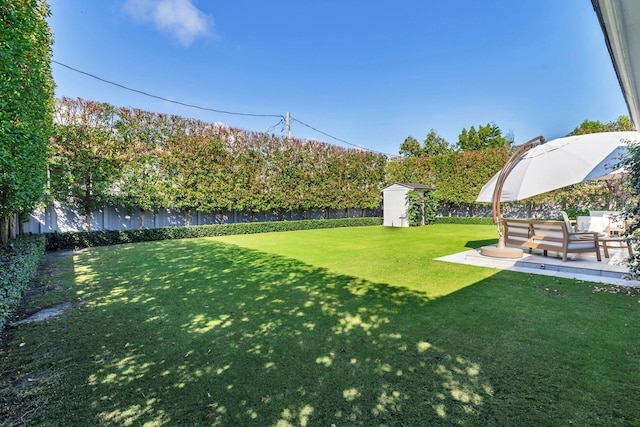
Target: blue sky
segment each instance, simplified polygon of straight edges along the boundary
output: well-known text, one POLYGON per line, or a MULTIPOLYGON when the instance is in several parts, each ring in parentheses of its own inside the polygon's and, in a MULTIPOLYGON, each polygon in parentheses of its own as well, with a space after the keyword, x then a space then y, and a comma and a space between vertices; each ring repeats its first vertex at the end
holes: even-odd
MULTIPOLYGON (((49 22, 54 33, 53 60, 116 83, 168 99, 219 110, 253 114, 284 115, 288 110, 293 118, 291 136, 348 146, 299 123, 305 124, 352 144, 393 155, 409 134, 421 141, 432 127, 450 143, 455 143, 462 128, 494 122, 505 132, 512 131, 518 144, 541 134, 548 139, 564 136, 586 119, 608 122, 628 113, 590 0, 502 0, 398 1, 331 0, 319 1, 283 0, 261 1, 167 0, 49 0, 52 12, 49 22)), ((229 115, 184 107, 110 85, 54 63, 52 67, 57 96, 77 97, 206 120, 255 131, 284 133, 278 118, 229 115)))

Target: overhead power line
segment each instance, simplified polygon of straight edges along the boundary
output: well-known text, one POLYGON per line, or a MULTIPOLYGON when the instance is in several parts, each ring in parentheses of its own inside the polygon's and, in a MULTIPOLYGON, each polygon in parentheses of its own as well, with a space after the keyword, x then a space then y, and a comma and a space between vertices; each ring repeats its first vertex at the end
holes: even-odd
POLYGON ((196 105, 173 100, 146 92, 125 86, 121 84, 110 81, 92 74, 67 65, 54 60, 50 61, 74 71, 88 76, 106 83, 119 87, 123 89, 168 102, 192 108, 219 113, 233 115, 257 117, 269 117, 284 118, 284 115, 264 114, 259 114, 235 112, 227 111, 204 107, 196 105))
MULTIPOLYGON (((218 113, 232 115, 254 117, 271 117, 281 119, 278 123, 268 128, 271 130, 280 124, 284 123, 286 119, 285 115, 273 114, 262 114, 235 112, 210 108, 174 100, 133 88, 108 80, 85 71, 80 70, 55 60, 51 60, 51 62, 76 72, 108 84, 133 92, 149 97, 175 104, 191 108, 218 113)), ((291 121, 295 121, 308 128, 332 139, 353 147, 378 154, 382 154, 391 157, 400 157, 398 156, 370 149, 357 145, 336 137, 318 129, 299 120, 291 117, 291 121)))
POLYGON ((399 157, 399 156, 386 153, 366 148, 349 142, 331 135, 318 129, 303 122, 291 116, 291 120, 299 123, 302 125, 319 133, 335 140, 343 143, 357 148, 363 150, 392 157, 399 157))

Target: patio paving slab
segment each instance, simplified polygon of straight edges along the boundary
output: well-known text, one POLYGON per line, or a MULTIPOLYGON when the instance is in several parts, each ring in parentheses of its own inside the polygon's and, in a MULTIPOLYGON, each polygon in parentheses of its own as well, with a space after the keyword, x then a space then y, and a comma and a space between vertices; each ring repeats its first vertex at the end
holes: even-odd
POLYGON ((594 255, 584 254, 577 254, 570 257, 566 262, 562 262, 561 255, 551 252, 546 257, 540 252, 529 253, 525 252, 522 258, 516 259, 495 258, 481 255, 478 248, 439 258, 435 260, 527 273, 589 281, 607 284, 626 286, 640 286, 640 281, 623 279, 629 270, 623 263, 627 255, 626 249, 618 248, 612 248, 608 259, 603 257, 599 263, 594 255))

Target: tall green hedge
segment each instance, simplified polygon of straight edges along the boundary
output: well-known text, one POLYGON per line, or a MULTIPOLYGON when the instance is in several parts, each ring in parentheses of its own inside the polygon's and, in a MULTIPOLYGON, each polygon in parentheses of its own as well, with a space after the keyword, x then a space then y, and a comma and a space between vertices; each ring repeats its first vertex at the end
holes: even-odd
POLYGON ((283 217, 286 212, 316 209, 368 209, 380 206, 380 190, 385 182, 387 156, 362 150, 348 149, 323 143, 241 130, 199 120, 126 108, 117 108, 112 105, 79 99, 62 98, 57 100, 57 110, 52 143, 51 176, 51 193, 57 201, 79 210, 86 219, 85 230, 89 228, 89 214, 108 203, 142 209, 140 223, 145 212, 174 207, 186 215, 189 211, 210 212, 232 210, 249 212, 253 217, 257 212, 275 211, 283 217))
MULTIPOLYGON (((504 164, 513 152, 511 147, 489 148, 475 151, 453 152, 427 157, 389 158, 385 155, 354 149, 348 149, 324 143, 242 130, 194 119, 114 106, 81 99, 60 98, 57 102, 56 121, 51 146, 51 195, 62 204, 80 211, 85 217, 85 230, 89 228, 91 213, 107 204, 123 205, 132 211, 140 208, 140 224, 144 224, 144 215, 164 209, 176 209, 183 214, 186 222, 191 212, 245 211, 254 219, 258 212, 277 212, 281 220, 290 211, 307 212, 314 209, 368 209, 380 206, 382 188, 390 182, 419 183, 434 187, 439 205, 445 209, 473 205, 482 187, 504 164)), ((570 205, 575 200, 587 200, 596 207, 606 202, 601 184, 593 184, 596 191, 574 190, 559 190, 530 200, 535 203, 570 205)))
POLYGON ((19 303, 23 292, 35 277, 37 272, 37 268, 44 254, 45 246, 45 236, 42 235, 17 238, 12 245, 3 250, 0 250, 0 331, 4 328, 7 320, 19 303))
POLYGON ((498 148, 445 154, 440 156, 426 157, 400 158, 389 161, 387 168, 387 174, 389 182, 408 182, 424 184, 435 187, 434 195, 437 197, 439 204, 448 205, 473 204, 482 187, 505 163, 511 154, 509 147, 498 148))
POLYGON ((53 114, 53 95, 54 87, 50 66, 52 36, 46 21, 49 11, 48 2, 41 0, 2 0, 0 7, 0 242, 6 244, 13 231, 9 229, 10 219, 19 214, 31 212, 41 200, 46 183, 49 138, 53 114))

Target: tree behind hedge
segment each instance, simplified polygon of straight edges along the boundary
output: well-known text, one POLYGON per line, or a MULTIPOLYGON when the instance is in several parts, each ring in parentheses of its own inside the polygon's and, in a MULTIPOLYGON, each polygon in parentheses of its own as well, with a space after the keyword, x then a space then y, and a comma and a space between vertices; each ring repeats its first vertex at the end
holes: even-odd
POLYGON ((480 125, 477 131, 473 125, 467 132, 466 128, 463 128, 458 138, 457 146, 459 151, 469 151, 489 149, 493 148, 511 146, 513 143, 513 135, 510 133, 505 136, 503 136, 500 128, 494 123, 488 123, 485 125, 480 125))
POLYGON ((46 19, 50 12, 46 0, 4 0, 0 9, 0 124, 0 242, 5 245, 10 236, 9 221, 18 214, 30 213, 41 202, 46 183, 48 154, 47 149, 53 113, 53 83, 50 66, 52 37, 46 19))
POLYGON ((442 137, 438 134, 436 130, 432 128, 428 133, 424 140, 422 145, 412 136, 407 137, 401 145, 399 151, 399 155, 406 157, 429 157, 447 154, 453 151, 453 147, 442 137))
POLYGON ((569 134, 566 136, 581 135, 602 132, 627 131, 633 131, 634 129, 629 116, 621 115, 614 121, 607 123, 603 123, 599 121, 585 120, 569 134))

